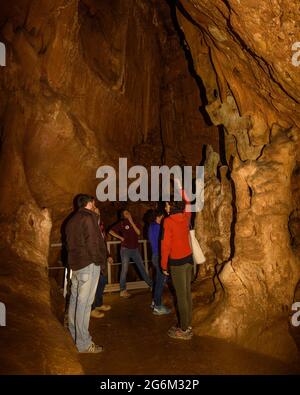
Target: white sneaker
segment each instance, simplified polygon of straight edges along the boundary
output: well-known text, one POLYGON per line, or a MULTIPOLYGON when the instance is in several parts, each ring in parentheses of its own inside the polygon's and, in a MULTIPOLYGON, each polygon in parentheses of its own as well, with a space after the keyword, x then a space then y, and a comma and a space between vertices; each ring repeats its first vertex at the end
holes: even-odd
POLYGON ((93 342, 92 342, 88 349, 84 351, 79 352, 82 353, 99 353, 103 351, 104 349, 104 347, 103 346, 99 346, 97 345, 93 342))
POLYGON ((120 297, 126 298, 130 298, 131 296, 131 294, 126 290, 124 290, 120 292, 120 297))
POLYGON ((106 305, 104 304, 99 307, 96 307, 95 310, 99 311, 103 311, 105 312, 111 310, 111 306, 110 305, 106 305))
POLYGON ((99 311, 95 309, 91 311, 90 317, 95 318, 102 318, 104 317, 104 313, 99 311))

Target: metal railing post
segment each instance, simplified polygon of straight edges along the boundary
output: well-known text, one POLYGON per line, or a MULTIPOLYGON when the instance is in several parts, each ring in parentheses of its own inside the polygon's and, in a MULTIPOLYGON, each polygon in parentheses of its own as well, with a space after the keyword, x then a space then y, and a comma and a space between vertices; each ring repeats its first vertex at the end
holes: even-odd
MULTIPOLYGON (((112 275, 111 270, 111 265, 112 264, 108 263, 108 284, 111 284, 111 279, 112 275)), ((111 243, 107 242, 107 249, 110 255, 111 251, 110 244, 111 243)))
MULTIPOLYGON (((69 281, 72 275, 72 270, 63 266, 48 267, 48 270, 64 270, 64 281, 62 289, 64 297, 66 297, 68 291, 68 287, 69 281)), ((120 287, 119 283, 112 283, 112 266, 117 266, 123 264, 120 262, 113 262, 112 264, 108 264, 108 281, 106 289, 104 292, 110 292, 119 291, 120 287)), ((139 240, 139 243, 143 244, 143 250, 145 270, 149 276, 149 265, 147 247, 147 240, 139 240)), ((135 281, 127 283, 129 289, 133 289, 148 288, 147 284, 143 281, 135 281)), ((107 241, 107 249, 110 254, 111 252, 111 246, 116 245, 121 243, 121 241, 107 241)), ((63 243, 52 243, 49 247, 61 247, 63 243)))

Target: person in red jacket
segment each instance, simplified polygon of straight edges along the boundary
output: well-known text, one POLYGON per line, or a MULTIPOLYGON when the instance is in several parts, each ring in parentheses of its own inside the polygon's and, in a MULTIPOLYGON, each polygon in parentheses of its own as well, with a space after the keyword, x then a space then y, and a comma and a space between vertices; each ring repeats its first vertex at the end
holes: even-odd
POLYGON ((192 317, 192 302, 191 285, 193 269, 193 257, 189 239, 189 232, 191 216, 191 212, 187 212, 187 205, 190 204, 185 193, 182 189, 181 185, 177 179, 178 189, 182 191, 183 201, 172 201, 166 204, 165 208, 169 216, 164 220, 163 227, 163 231, 161 245, 161 267, 165 275, 170 275, 173 283, 176 294, 179 317, 179 323, 178 327, 173 327, 168 331, 168 335, 173 338, 186 340, 190 340, 192 336, 192 329, 191 325, 192 317))

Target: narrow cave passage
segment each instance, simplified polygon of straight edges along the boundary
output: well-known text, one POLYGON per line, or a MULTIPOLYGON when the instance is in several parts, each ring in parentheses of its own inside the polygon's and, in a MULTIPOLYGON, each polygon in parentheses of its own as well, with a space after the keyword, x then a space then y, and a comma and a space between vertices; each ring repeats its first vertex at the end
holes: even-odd
MULTIPOLYGON (((1 1, 0 38, 6 49, 6 65, 0 68, 0 213, 1 231, 0 302, 6 306, 6 323, 1 338, 0 373, 9 374, 81 373, 90 374, 277 374, 299 373, 299 331, 297 309, 300 273, 298 233, 299 213, 298 172, 299 162, 300 92, 294 87, 299 78, 299 68, 282 56, 275 68, 266 41, 285 54, 290 44, 286 37, 287 31, 295 32, 289 23, 300 21, 295 2, 287 2, 281 9, 287 24, 281 27, 275 22, 268 33, 264 21, 274 18, 269 8, 258 9, 251 3, 242 5, 235 1, 105 0, 48 1, 14 0, 12 5, 1 1), (103 301, 112 307, 101 319, 91 318, 90 331, 95 342, 104 345, 104 352, 91 356, 78 353, 66 326, 66 300, 63 295, 64 270, 69 259, 60 243, 66 243, 66 226, 72 215, 75 196, 83 192, 95 197, 99 181, 95 173, 100 166, 112 166, 119 177, 122 171, 118 166, 120 158, 126 158, 128 167, 143 166, 150 174, 151 166, 205 166, 204 208, 191 217, 195 233, 206 259, 205 263, 197 266, 192 286, 193 304, 193 339, 188 343, 168 338, 167 331, 176 321, 174 302, 168 286, 164 287, 163 302, 173 310, 170 315, 154 316, 150 307, 152 296, 148 289, 134 285, 129 290, 133 297, 127 300, 119 296, 120 266, 112 266, 103 301), (255 33, 250 38, 245 27, 249 24, 255 33)), ((158 205, 152 201, 125 202, 118 200, 113 202, 97 202, 109 242, 117 241, 108 232, 117 221, 119 210, 126 208, 141 227, 140 239, 147 239, 150 214, 158 205)), ((142 280, 131 264, 127 276, 128 284, 142 280)), ((114 263, 121 260, 117 245, 110 243, 114 263)), ((151 262, 151 249, 148 242, 147 254, 151 262)), ((118 198, 125 192, 117 187, 118 198)), ((149 262, 151 276, 156 273, 149 262)))

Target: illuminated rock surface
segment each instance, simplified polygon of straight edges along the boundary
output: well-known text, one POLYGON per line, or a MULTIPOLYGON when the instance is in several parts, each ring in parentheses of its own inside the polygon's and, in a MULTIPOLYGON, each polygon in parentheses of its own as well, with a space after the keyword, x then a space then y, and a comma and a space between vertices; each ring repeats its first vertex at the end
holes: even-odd
MULTIPOLYGON (((119 157, 128 157, 129 165, 200 164, 202 145, 209 144, 220 154, 220 163, 212 161, 212 172, 206 180, 206 208, 196 218, 196 231, 200 241, 203 228, 203 247, 207 255, 210 278, 216 264, 219 275, 210 286, 208 303, 201 303, 201 282, 199 277, 195 292, 194 325, 196 334, 219 337, 255 351, 285 360, 297 358, 297 347, 289 333, 291 306, 300 276, 299 251, 300 240, 299 189, 300 68, 292 64, 292 44, 299 40, 299 6, 296 1, 274 0, 257 5, 257 1, 182 0, 177 10, 165 0, 114 0, 110 1, 80 0, 16 0, 10 3, 1 1, 0 38, 7 46, 7 66, 0 69, 0 124, 1 128, 0 187, 0 228, 2 253, 0 264, 0 300, 7 304, 12 325, 0 331, 14 331, 17 337, 25 329, 24 346, 26 350, 37 350, 38 373, 81 372, 82 367, 65 331, 51 312, 50 289, 47 277, 47 261, 54 266, 60 252, 49 254, 49 243, 60 241, 60 225, 71 211, 74 196, 82 191, 95 194, 97 168, 104 164, 117 166, 119 157), (23 300, 26 320, 22 321, 20 307, 23 300), (54 335, 44 336, 48 326, 54 335)), ((36 370, 23 358, 7 360, 11 371, 28 373, 36 370)), ((111 224, 116 205, 103 206, 106 223, 111 224)), ((0 338, 11 342, 11 332, 0 338)), ((135 209, 137 214, 147 209, 144 205, 135 209)))

